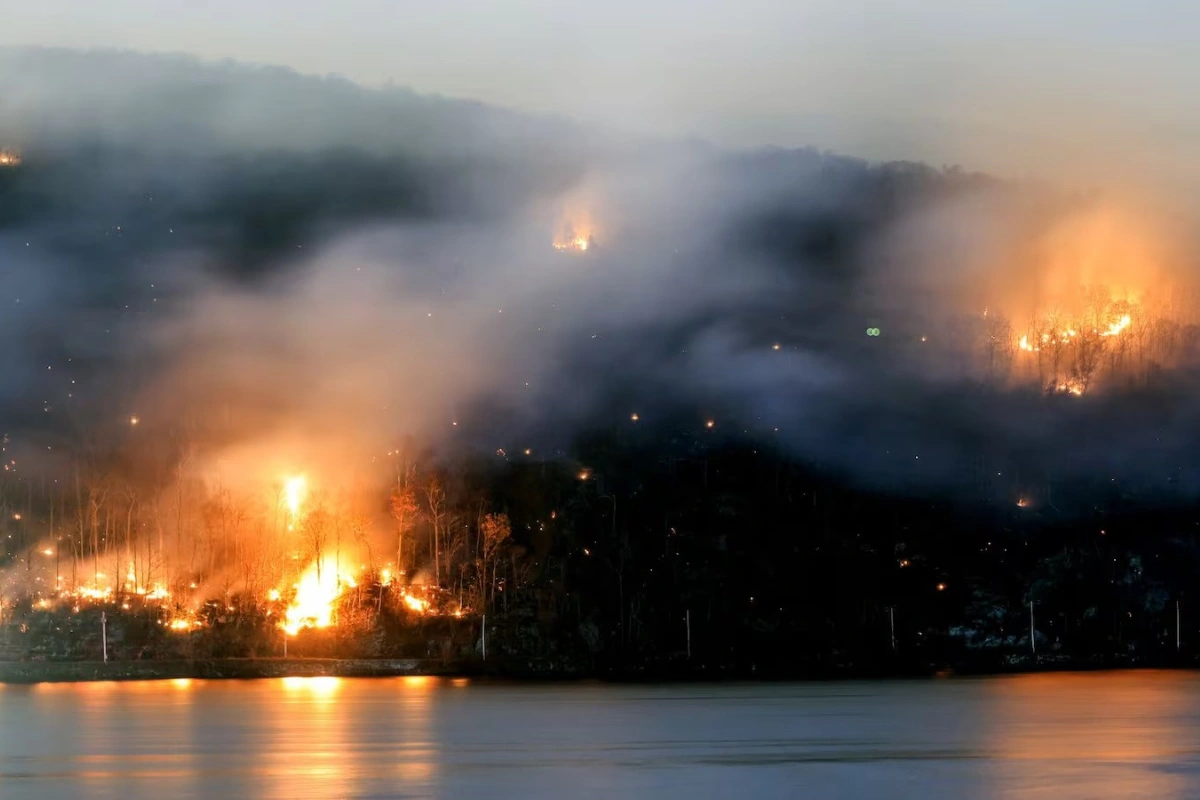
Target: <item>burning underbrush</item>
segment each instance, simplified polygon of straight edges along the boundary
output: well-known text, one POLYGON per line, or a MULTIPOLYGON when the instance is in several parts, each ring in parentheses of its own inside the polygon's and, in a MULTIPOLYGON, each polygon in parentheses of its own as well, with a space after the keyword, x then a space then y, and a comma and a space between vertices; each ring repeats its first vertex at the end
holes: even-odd
POLYGON ((584 253, 593 249, 595 244, 594 235, 585 228, 578 227, 573 224, 567 224, 559 235, 553 242, 554 249, 561 252, 584 253))
MULTIPOLYGON (((971 378, 1003 389, 1035 387, 1047 394, 1074 397, 1139 387, 1170 371, 1200 368, 1200 289, 1186 235, 1149 213, 1122 206, 1098 204, 1077 209, 1032 235, 1014 237, 1015 241, 977 241, 955 270, 939 269, 927 275, 911 269, 880 275, 879 291, 890 309, 869 320, 868 334, 885 344, 899 340, 911 347, 930 372, 957 380, 971 378), (921 299, 916 305, 896 301, 913 296, 921 299)), ((921 249, 900 258, 926 261, 944 266, 944 262, 921 249)))
POLYGON ((468 645, 477 634, 478 620, 447 592, 430 587, 387 585, 377 575, 357 582, 344 575, 317 578, 314 567, 288 593, 272 590, 259 598, 241 592, 225 598, 176 602, 166 593, 153 596, 87 590, 60 593, 52 598, 6 600, 0 608, 0 627, 8 631, 7 657, 37 660, 100 660, 106 640, 109 659, 132 659, 309 656, 371 657, 376 656, 428 657, 442 652, 440 644, 432 653, 426 636, 436 631, 438 641, 458 641, 468 645))

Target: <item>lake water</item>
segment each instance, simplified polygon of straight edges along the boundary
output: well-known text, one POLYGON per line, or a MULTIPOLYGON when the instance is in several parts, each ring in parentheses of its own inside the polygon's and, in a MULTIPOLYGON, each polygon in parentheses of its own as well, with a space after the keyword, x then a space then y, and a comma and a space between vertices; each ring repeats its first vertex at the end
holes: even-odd
POLYGON ((252 681, 178 681, 0 686, 0 794, 1 798, 332 798, 336 797, 659 798, 1144 798, 1200 797, 1200 675, 1181 672, 1127 672, 916 681, 737 685, 610 686, 606 685, 501 685, 427 678, 367 679, 314 678, 252 681))

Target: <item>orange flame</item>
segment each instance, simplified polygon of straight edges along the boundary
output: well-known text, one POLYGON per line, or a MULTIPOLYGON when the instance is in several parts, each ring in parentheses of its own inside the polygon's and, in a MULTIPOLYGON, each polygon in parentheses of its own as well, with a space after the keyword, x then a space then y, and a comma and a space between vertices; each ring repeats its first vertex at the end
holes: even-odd
POLYGON ((429 601, 414 596, 405 591, 401 597, 410 610, 422 614, 426 613, 430 607, 429 601))

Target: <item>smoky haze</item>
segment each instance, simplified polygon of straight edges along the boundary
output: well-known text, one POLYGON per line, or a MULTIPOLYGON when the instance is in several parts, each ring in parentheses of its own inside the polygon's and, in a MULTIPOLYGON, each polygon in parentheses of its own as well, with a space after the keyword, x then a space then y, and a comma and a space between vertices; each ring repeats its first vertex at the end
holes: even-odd
POLYGON ((873 164, 813 151, 731 152, 696 144, 622 139, 563 121, 262 68, 133 55, 14 49, 0 54, 0 75, 13 90, 0 99, 0 145, 21 154, 21 165, 0 171, 0 336, 0 417, 12 448, 52 470, 59 458, 128 434, 129 419, 170 445, 145 450, 143 470, 158 470, 180 456, 180 430, 210 470, 306 471, 329 480, 372 473, 374 460, 408 436, 447 453, 535 450, 569 456, 577 435, 628 424, 762 444, 863 482, 905 492, 962 488, 1008 502, 1045 478, 1106 485, 1116 480, 1170 493, 1194 491, 1200 478, 1187 455, 1197 443, 1195 252, 1178 225, 1132 198, 1088 195, 911 164, 873 164), (551 247, 567 231, 592 240, 583 253, 551 247))

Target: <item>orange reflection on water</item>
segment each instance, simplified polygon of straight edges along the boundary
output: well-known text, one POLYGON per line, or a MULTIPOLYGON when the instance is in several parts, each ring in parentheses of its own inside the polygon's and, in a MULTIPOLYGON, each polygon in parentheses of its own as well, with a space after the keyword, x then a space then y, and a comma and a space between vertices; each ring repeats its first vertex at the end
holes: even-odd
POLYGON ((404 688, 408 690, 427 691, 432 690, 436 685, 437 679, 431 676, 425 675, 413 675, 411 676, 405 676, 400 679, 404 688))
POLYGON ((1042 797, 1072 796, 1081 797, 1162 797, 1185 796, 1186 775, 1172 766, 1195 759, 1200 752, 1200 734, 1194 725, 1196 710, 1179 701, 1194 695, 1200 676, 1180 672, 1130 671, 1120 672, 1030 674, 982 682, 989 697, 983 721, 989 734, 983 751, 1004 775, 996 783, 1003 796, 1042 797), (1011 762, 1030 762, 1028 768, 1011 762))
POLYGON ((294 695, 303 692, 320 699, 330 699, 339 691, 342 679, 334 676, 325 676, 303 677, 292 676, 281 679, 282 686, 289 695, 294 695))
POLYGON ((427 676, 407 676, 394 679, 395 693, 380 693, 381 681, 320 676, 280 678, 281 696, 278 702, 262 704, 257 724, 260 730, 259 762, 255 771, 261 780, 258 797, 293 800, 297 797, 332 797, 353 796, 378 791, 380 780, 387 784, 389 795, 429 796, 437 781, 437 766, 441 757, 433 732, 431 709, 440 679, 427 676))
POLYGON ((432 785, 435 781, 438 763, 440 759, 439 744, 433 731, 433 703, 442 680, 431 676, 405 676, 399 679, 401 690, 399 694, 401 723, 396 742, 393 772, 395 785, 403 793, 432 785))

